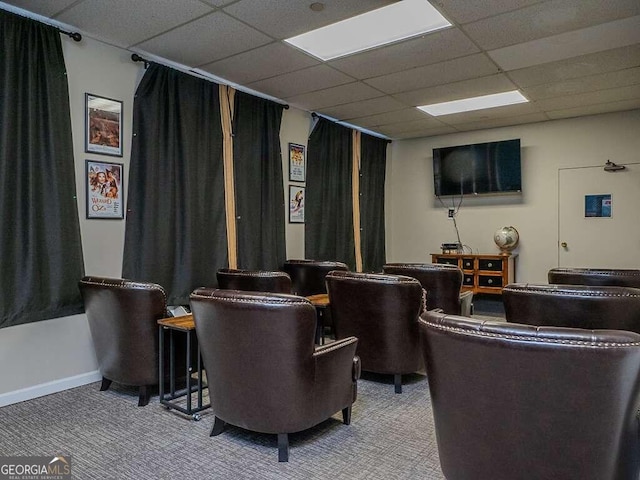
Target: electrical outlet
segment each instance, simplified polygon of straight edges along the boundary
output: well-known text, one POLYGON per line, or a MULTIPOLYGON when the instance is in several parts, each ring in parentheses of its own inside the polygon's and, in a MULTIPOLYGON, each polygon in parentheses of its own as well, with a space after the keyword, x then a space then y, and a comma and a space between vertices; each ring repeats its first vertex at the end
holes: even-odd
POLYGON ((453 219, 455 215, 455 209, 453 208, 449 208, 448 211, 448 218, 453 219))

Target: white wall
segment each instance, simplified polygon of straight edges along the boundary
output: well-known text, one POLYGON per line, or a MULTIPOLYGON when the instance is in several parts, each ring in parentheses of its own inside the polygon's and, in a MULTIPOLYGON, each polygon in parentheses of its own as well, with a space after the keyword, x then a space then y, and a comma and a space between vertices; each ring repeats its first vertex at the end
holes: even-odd
POLYGON ((447 218, 447 210, 434 198, 432 164, 432 148, 517 138, 521 138, 523 191, 522 196, 495 196, 479 198, 465 198, 457 218, 462 242, 472 248, 474 253, 499 253, 493 241, 493 234, 499 227, 513 225, 519 230, 520 244, 517 250, 516 280, 521 282, 546 283, 548 269, 557 266, 558 182, 558 169, 564 167, 602 165, 609 159, 618 164, 638 162, 640 149, 640 110, 607 114, 419 139, 394 141, 388 161, 386 211, 387 221, 387 261, 431 262, 430 253, 438 253, 442 242, 456 241, 453 222, 447 218))

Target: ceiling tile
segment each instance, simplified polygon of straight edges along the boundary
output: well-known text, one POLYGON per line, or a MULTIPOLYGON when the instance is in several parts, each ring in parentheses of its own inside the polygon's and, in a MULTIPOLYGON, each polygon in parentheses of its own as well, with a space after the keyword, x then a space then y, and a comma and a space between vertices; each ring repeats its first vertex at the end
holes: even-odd
POLYGON ((248 84, 248 87, 257 90, 279 98, 290 97, 305 93, 328 88, 347 83, 354 82, 353 78, 325 65, 319 65, 248 84))
POLYGON ((213 5, 211 6, 219 7, 232 3, 237 0, 201 0, 204 2, 213 5))
POLYGON ((272 42, 271 38, 219 11, 200 18, 152 39, 137 45, 138 48, 156 55, 190 66, 199 66, 272 42), (195 43, 194 38, 198 39, 195 43))
POLYGON ((367 83, 386 93, 397 93, 416 90, 422 88, 499 73, 499 69, 484 53, 472 55, 412 69, 366 80, 367 83))
POLYGON ((523 90, 523 93, 528 99, 533 100, 576 94, 632 85, 640 83, 640 67, 636 67, 623 70, 585 77, 554 83, 529 87, 523 90))
POLYGON ((70 5, 76 2, 78 0, 50 0, 46 1, 38 0, 2 0, 8 4, 41 15, 49 17, 53 16, 70 5))
POLYGON ((529 103, 521 103, 523 104, 510 105, 480 110, 472 111, 440 116, 436 117, 442 122, 449 125, 456 125, 468 123, 493 120, 532 114, 536 113, 540 113, 540 109, 533 104, 529 103))
POLYGON ((567 80, 613 71, 640 66, 640 44, 629 46, 571 58, 508 72, 508 76, 520 87, 526 87, 567 80))
POLYGON ((462 131, 477 130, 491 128, 495 128, 516 125, 547 121, 550 119, 543 113, 531 113, 525 115, 515 116, 511 116, 503 118, 490 118, 479 121, 465 123, 455 124, 456 128, 462 131))
POLYGON ((266 33, 278 39, 288 38, 371 10, 376 9, 395 2, 397 0, 323 0, 324 9, 318 13, 310 9, 311 1, 269 0, 267 9, 265 6, 265 0, 242 0, 224 8, 224 11, 266 33))
POLYGON ((541 0, 484 0, 480 2, 476 1, 462 0, 436 0, 434 3, 446 17, 449 21, 454 21, 459 24, 467 23, 488 17, 522 8, 536 3, 540 3, 541 0))
POLYGON ((369 115, 362 117, 352 119, 351 121, 364 127, 369 127, 392 124, 398 122, 406 122, 420 120, 431 122, 435 125, 440 125, 442 123, 429 116, 414 107, 410 107, 402 110, 387 112, 375 115, 369 115))
POLYGON ((616 102, 620 101, 640 99, 640 84, 624 87, 597 91, 573 95, 569 95, 547 99, 538 100, 534 102, 539 108, 545 111, 560 110, 591 105, 616 102))
POLYGON ((379 126, 375 129, 382 131, 387 135, 392 136, 404 132, 414 132, 420 130, 426 130, 436 128, 444 128, 448 127, 440 122, 435 123, 427 119, 423 120, 416 120, 408 122, 402 122, 379 126))
POLYGON ((347 120, 360 117, 370 115, 404 109, 406 106, 390 97, 381 97, 376 98, 332 107, 320 109, 319 113, 341 120, 347 120))
POLYGON ((552 0, 471 23, 461 28, 481 47, 488 50, 504 47, 566 32, 596 25, 640 14, 640 2, 636 0, 552 0))
POLYGON ((321 63, 319 61, 279 42, 271 44, 215 62, 201 66, 200 68, 222 78, 241 84, 245 84, 290 72, 321 63))
POLYGON ((442 127, 422 128, 413 130, 409 130, 392 134, 388 133, 385 127, 378 127, 378 131, 382 134, 394 139, 404 139, 422 137, 451 134, 458 131, 455 127, 447 126, 440 126, 442 127))
POLYGON ((73 25, 84 31, 90 32, 117 45, 127 47, 133 45, 212 11, 212 7, 208 7, 198 0, 138 0, 134 1, 126 0, 111 0, 107 2, 100 0, 84 0, 56 17, 57 20, 73 25))
POLYGON ((568 118, 586 115, 593 115, 612 112, 630 110, 640 109, 640 98, 635 98, 637 99, 625 100, 616 102, 604 103, 593 105, 580 106, 572 108, 566 109, 548 111, 547 114, 551 119, 568 118))
POLYGON ((388 74, 463 56, 478 52, 480 50, 461 32, 455 28, 450 28, 402 42, 356 54, 329 62, 329 64, 342 71, 357 78, 364 79, 388 74))
POLYGON ((292 97, 287 97, 286 100, 295 105, 301 105, 310 110, 314 110, 322 108, 345 104, 357 101, 379 97, 384 95, 377 90, 360 82, 355 82, 338 86, 327 89, 312 92, 292 97))
POLYGON ((504 70, 513 70, 564 59, 576 56, 589 54, 640 43, 640 15, 632 17, 554 36, 487 52, 504 70))
POLYGON ((418 106, 443 102, 508 91, 516 89, 515 85, 503 74, 497 74, 448 84, 431 87, 414 91, 397 94, 393 96, 408 105, 418 106))

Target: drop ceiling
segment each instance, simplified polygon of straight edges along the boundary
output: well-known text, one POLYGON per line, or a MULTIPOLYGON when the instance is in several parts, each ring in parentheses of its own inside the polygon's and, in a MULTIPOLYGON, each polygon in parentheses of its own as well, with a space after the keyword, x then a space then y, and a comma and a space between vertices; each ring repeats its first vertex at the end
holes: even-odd
POLYGON ((392 0, 325 0, 323 11, 313 11, 310 0, 10 0, 3 2, 75 28, 83 34, 155 59, 162 59, 308 111, 316 112, 393 139, 421 137, 640 108, 640 0, 432 0, 432 4, 454 25, 450 28, 327 62, 320 61, 284 43, 283 39, 389 4, 392 0), (415 106, 507 91, 518 89, 529 99, 529 103, 437 117, 418 111, 415 106))

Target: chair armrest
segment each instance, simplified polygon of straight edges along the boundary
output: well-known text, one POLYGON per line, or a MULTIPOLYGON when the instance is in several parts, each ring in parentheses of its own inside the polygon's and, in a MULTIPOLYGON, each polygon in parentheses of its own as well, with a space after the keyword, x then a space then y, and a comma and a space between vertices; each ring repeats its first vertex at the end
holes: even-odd
POLYGON ((471 317, 472 309, 473 291, 465 291, 460 293, 461 316, 471 317))
POLYGON ((358 341, 357 337, 348 337, 329 344, 317 347, 313 355, 315 361, 316 373, 316 387, 322 391, 329 392, 338 379, 343 378, 350 378, 354 384, 355 384, 360 375, 360 361, 356 354, 356 349, 358 341))

